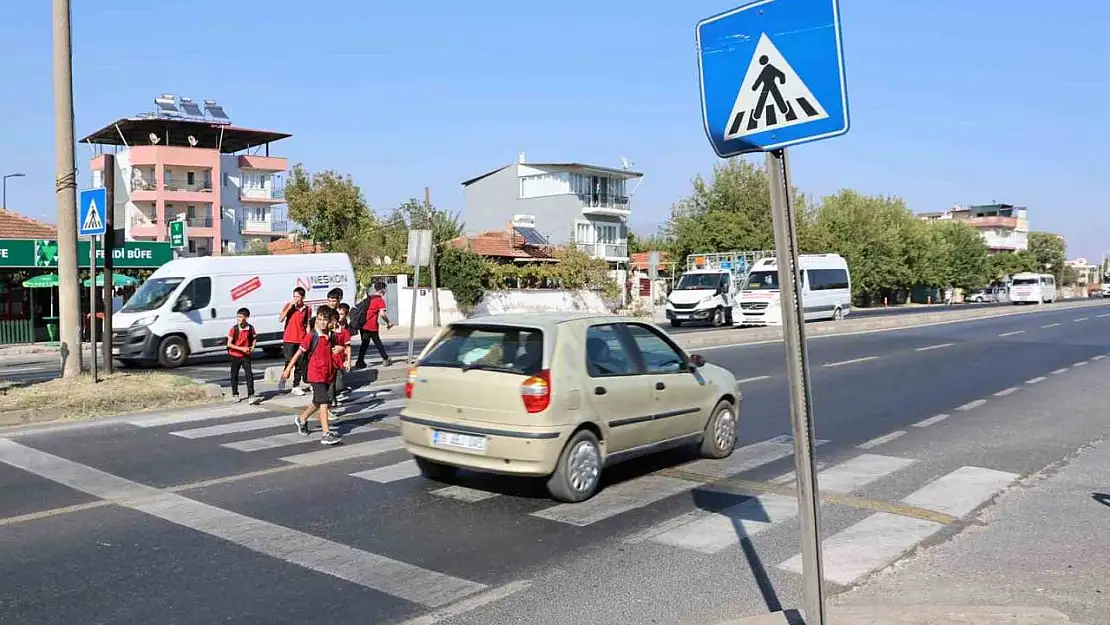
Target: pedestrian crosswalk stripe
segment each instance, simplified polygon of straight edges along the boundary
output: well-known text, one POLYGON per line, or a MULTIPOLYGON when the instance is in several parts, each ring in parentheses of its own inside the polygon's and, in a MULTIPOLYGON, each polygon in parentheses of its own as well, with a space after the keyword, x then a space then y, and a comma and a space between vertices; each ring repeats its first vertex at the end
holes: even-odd
MULTIPOLYGON (((354 444, 346 443, 328 449, 283 457, 281 461, 308 466, 331 463, 341 460, 369 457, 397 450, 403 449, 402 439, 398 436, 390 436, 354 444)), ((309 440, 319 440, 313 437, 309 440)))
POLYGON ((421 473, 414 459, 400 462, 382 467, 367 470, 351 474, 351 476, 379 483, 390 483, 419 476, 421 473))
POLYGON ((233 434, 285 426, 291 426, 293 420, 287 414, 273 417, 244 421, 192 429, 170 432, 171 435, 189 439, 196 439, 233 434))
MULTIPOLYGON (((294 431, 286 433, 222 444, 221 447, 246 452, 250 452, 277 448, 305 443, 313 440, 294 431)), ((291 429, 293 427, 291 418, 286 417, 291 429)))
POLYGON ((266 412, 265 408, 249 405, 234 404, 225 406, 209 407, 201 407, 179 410, 147 416, 137 417, 127 422, 133 426, 143 428, 152 428, 201 421, 208 421, 223 418, 261 413, 266 412))
POLYGON ((498 493, 476 489, 455 485, 431 491, 431 495, 472 503, 474 503, 497 497, 498 493))
POLYGON ((993 497, 1019 478, 1016 474, 971 466, 966 466, 931 482, 926 486, 905 498, 902 502, 913 506, 944 513, 957 518, 963 517, 993 497))
POLYGON ((798 74, 766 34, 762 33, 740 86, 725 131, 724 140, 738 139, 752 134, 781 129, 827 118, 828 114, 798 74))

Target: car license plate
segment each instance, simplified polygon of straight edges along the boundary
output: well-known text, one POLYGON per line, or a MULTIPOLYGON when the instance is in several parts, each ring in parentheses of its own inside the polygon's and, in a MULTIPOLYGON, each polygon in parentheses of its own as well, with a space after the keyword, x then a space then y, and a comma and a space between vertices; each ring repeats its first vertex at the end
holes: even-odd
POLYGON ((685 319, 689 318, 690 315, 683 313, 678 313, 673 316, 677 319, 685 319))
POLYGON ((119 355, 120 353, 120 348, 118 347, 113 347, 111 351, 112 355, 119 355))
POLYGON ((485 437, 435 430, 433 432, 433 444, 440 446, 456 447, 473 451, 484 452, 486 448, 486 441, 485 437))

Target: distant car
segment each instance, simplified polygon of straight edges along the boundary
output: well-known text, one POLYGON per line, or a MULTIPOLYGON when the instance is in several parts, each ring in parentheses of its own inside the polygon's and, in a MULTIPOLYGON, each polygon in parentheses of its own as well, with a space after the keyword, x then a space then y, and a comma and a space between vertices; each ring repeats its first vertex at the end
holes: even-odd
POLYGON ((581 502, 597 494, 603 469, 618 462, 675 447, 697 444, 703 457, 719 459, 729 456, 735 447, 742 396, 734 374, 695 355, 688 355, 657 325, 628 317, 574 313, 536 313, 487 316, 452 323, 428 344, 408 376, 401 419, 403 441, 425 478, 449 480, 458 468, 501 474, 544 477, 551 497, 564 502, 581 502))

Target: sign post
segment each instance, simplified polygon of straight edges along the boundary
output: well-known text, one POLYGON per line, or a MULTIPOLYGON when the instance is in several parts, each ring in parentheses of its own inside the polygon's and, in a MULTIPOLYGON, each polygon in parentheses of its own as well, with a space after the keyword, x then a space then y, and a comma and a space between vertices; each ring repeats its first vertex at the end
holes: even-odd
POLYGON ((97 308, 96 257, 97 237, 104 236, 107 230, 107 192, 105 187, 80 191, 78 205, 78 237, 89 237, 90 261, 90 321, 89 328, 92 378, 94 383, 98 382, 97 360, 97 308))
POLYGON ((850 128, 847 88, 843 60, 838 0, 760 0, 699 22, 696 29, 704 128, 716 155, 726 158, 754 152, 765 152, 781 297, 801 527, 805 623, 812 625, 826 625, 815 448, 816 440, 806 341, 792 191, 786 147, 844 135, 850 128))
POLYGON ((187 231, 187 224, 185 220, 184 213, 182 216, 169 222, 169 238, 171 248, 179 250, 187 248, 187 242, 188 238, 187 231))
POLYGON ((408 230, 408 242, 406 258, 408 264, 414 267, 414 275, 412 301, 410 316, 407 363, 411 366, 414 360, 414 341, 415 325, 421 267, 430 264, 431 260, 432 236, 432 230, 408 230))
POLYGON ((656 251, 651 251, 648 256, 649 280, 649 287, 650 307, 652 318, 654 321, 657 306, 656 299, 657 295, 656 288, 656 284, 658 280, 658 269, 660 262, 660 252, 656 251))

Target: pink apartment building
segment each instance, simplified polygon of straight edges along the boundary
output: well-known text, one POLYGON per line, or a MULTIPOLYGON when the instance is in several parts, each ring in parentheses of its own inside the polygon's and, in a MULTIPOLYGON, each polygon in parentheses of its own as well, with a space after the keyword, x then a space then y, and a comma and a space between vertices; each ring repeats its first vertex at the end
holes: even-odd
POLYGON ((240 252, 253 243, 264 245, 288 235, 289 223, 285 212, 283 175, 287 168, 287 158, 270 155, 270 144, 292 136, 286 133, 250 129, 234 126, 218 104, 206 99, 204 112, 190 98, 178 98, 167 94, 155 100, 159 112, 120 119, 80 140, 95 147, 97 154, 91 161, 92 187, 103 186, 106 150, 115 154, 115 203, 113 214, 117 228, 124 227, 126 240, 167 241, 169 222, 183 215, 188 225, 189 247, 185 255, 216 255, 240 252))

